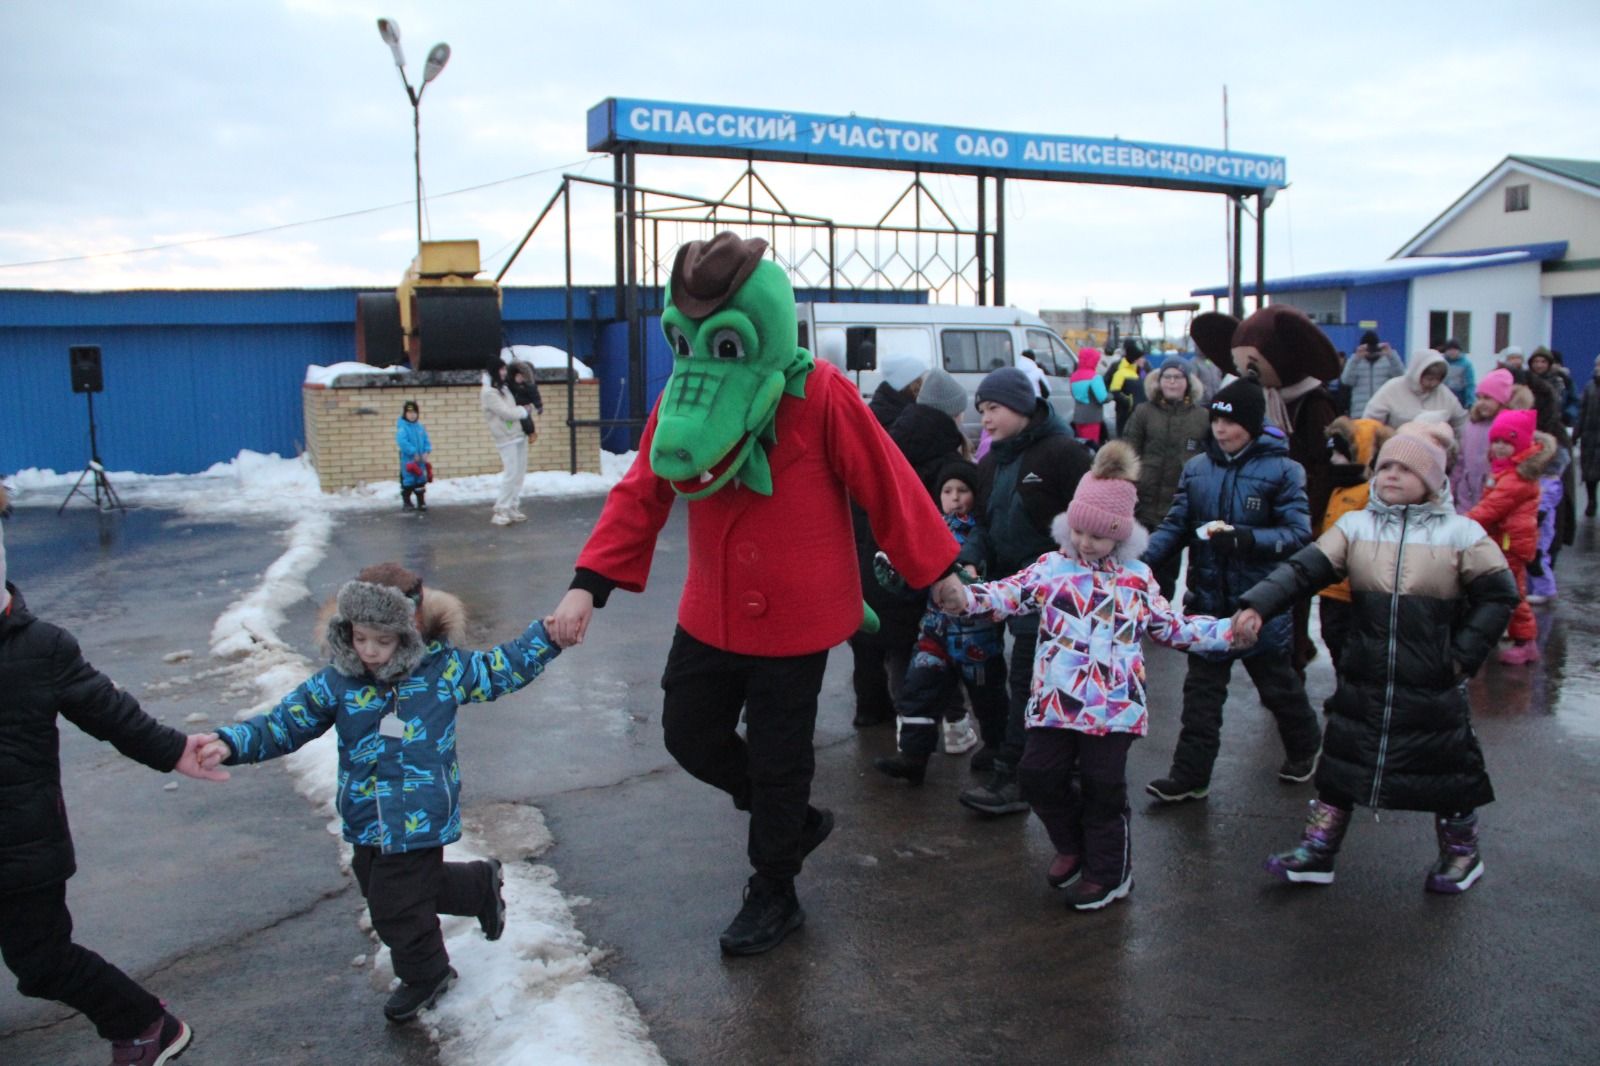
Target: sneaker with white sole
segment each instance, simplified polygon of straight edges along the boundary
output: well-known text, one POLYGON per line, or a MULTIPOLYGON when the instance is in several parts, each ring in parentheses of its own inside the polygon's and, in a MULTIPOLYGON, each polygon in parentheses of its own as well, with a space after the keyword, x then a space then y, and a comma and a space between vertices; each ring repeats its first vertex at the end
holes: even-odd
POLYGON ((505 526, 511 524, 513 520, 508 513, 496 511, 491 518, 491 524, 498 526, 505 526))
POLYGON ((1280 781, 1287 784, 1294 784, 1303 783, 1310 780, 1314 775, 1320 760, 1321 751, 1320 747, 1310 758, 1298 760, 1286 758, 1280 766, 1277 776, 1280 781))
POLYGON ((1063 887, 1063 897, 1071 908, 1078 911, 1091 911, 1105 908, 1116 901, 1127 897, 1131 891, 1133 879, 1130 871, 1119 884, 1101 884, 1081 878, 1063 887))
POLYGON ((161 1066, 180 1057, 191 1043, 193 1034, 188 1025, 165 1010, 163 1005, 163 1013, 154 1023, 137 1037, 113 1042, 113 1066, 161 1066))
POLYGON ((517 523, 528 521, 528 516, 520 510, 514 510, 510 512, 510 521, 517 523))
POLYGON ((1177 803, 1205 798, 1208 794, 1210 784, 1189 784, 1170 777, 1153 780, 1146 787, 1146 792, 1164 803, 1177 803))

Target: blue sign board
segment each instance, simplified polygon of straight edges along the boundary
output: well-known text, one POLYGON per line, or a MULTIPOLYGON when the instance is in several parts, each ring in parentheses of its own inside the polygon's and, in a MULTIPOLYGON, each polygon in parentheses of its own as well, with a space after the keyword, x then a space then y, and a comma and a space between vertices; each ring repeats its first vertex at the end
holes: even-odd
POLYGON ((1032 134, 901 122, 854 116, 834 116, 609 97, 588 112, 588 146, 591 151, 635 150, 661 154, 689 154, 962 173, 1252 193, 1282 188, 1287 184, 1285 158, 1177 145, 1063 135, 1032 134))

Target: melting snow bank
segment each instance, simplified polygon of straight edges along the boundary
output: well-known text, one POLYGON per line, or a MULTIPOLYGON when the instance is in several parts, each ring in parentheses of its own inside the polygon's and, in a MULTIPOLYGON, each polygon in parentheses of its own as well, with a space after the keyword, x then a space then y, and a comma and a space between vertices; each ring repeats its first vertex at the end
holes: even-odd
MULTIPOLYGON (((461 980, 422 1018, 448 1066, 602 1066, 663 1063, 632 1000, 622 989, 594 973, 604 953, 588 946, 573 920, 570 902, 555 888, 555 871, 532 862, 553 843, 539 811, 531 806, 505 805, 469 811, 462 841, 446 850, 450 859, 464 861, 494 855, 505 863, 506 932, 500 941, 486 942, 472 918, 441 917, 446 943, 461 980)), ((235 660, 235 694, 258 701, 238 717, 261 713, 318 667, 292 650, 277 635, 286 608, 308 593, 305 578, 324 553, 334 522, 325 512, 304 516, 288 533, 289 549, 267 571, 260 586, 229 607, 216 621, 211 638, 212 655, 235 660)), ((334 804, 338 753, 332 731, 284 759, 300 792, 330 817, 329 830, 337 836, 340 828, 334 804)), ((392 978, 388 949, 379 947, 369 963, 377 977, 392 978)), ((349 847, 341 843, 342 860, 348 867, 349 847)))
MULTIPOLYGON (((324 512, 394 509, 399 495, 398 481, 374 482, 332 493, 322 493, 316 472, 305 456, 287 458, 245 450, 228 463, 218 463, 200 474, 154 475, 110 471, 107 476, 126 505, 176 508, 198 517, 233 517, 259 514, 277 517, 309 508, 324 512)), ((623 476, 636 453, 621 455, 601 452, 601 473, 533 472, 524 477, 524 494, 543 498, 603 494, 623 476)), ((81 474, 29 468, 7 478, 19 506, 58 506, 81 474)), ((438 480, 429 487, 429 504, 492 504, 498 493, 499 473, 438 480)))

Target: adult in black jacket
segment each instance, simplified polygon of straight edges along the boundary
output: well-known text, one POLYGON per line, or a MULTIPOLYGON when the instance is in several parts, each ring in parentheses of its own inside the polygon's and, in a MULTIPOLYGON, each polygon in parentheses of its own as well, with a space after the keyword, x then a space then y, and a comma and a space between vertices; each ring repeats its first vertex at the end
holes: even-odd
MULTIPOLYGON (((1092 460, 1087 450, 1075 440, 1070 429, 1039 396, 1025 374, 1013 366, 991 371, 977 389, 977 406, 993 444, 979 466, 976 512, 978 524, 957 559, 990 579, 1010 576, 1057 547, 1049 532, 1051 521, 1067 507, 1092 460)), ((1008 677, 1010 701, 1005 743, 994 756, 992 777, 983 785, 961 792, 961 804, 989 815, 1027 812, 1016 775, 1025 740, 1024 714, 1028 703, 1038 628, 1037 614, 1007 619, 1013 639, 1008 677)))
MULTIPOLYGON (((15 587, 7 583, 0 592, 0 793, 0 950, 23 995, 60 1001, 88 1017, 102 1037, 117 1044, 153 1038, 163 1050, 181 1049, 191 1039, 188 1027, 167 1013, 159 1000, 97 954, 73 943, 71 918, 65 900, 66 882, 77 869, 61 788, 57 713, 131 758, 164 773, 176 769, 198 778, 225 779, 226 772, 200 770, 195 754, 206 736, 189 738, 146 715, 135 699, 85 662, 71 634, 32 616, 15 587)), ((0 583, 5 575, 3 535, 0 535, 0 583)))
MULTIPOLYGON (((874 634, 857 633, 849 639, 853 658, 852 681, 856 699, 855 724, 859 729, 891 721, 894 716, 894 699, 906 671, 917 636, 924 603, 923 598, 899 596, 882 588, 874 574, 873 559, 878 547, 863 509, 852 505, 852 517, 863 597, 879 618, 879 631, 874 634)), ((905 406, 889 427, 889 433, 937 503, 938 489, 932 480, 949 460, 961 455, 965 439, 956 420, 966 407, 966 391, 942 369, 929 370, 916 402, 905 406)))

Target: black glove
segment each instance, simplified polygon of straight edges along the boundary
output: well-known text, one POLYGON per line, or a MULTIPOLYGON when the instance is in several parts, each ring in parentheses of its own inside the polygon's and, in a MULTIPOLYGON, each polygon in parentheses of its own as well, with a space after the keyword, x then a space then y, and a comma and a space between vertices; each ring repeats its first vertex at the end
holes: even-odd
POLYGON ((1218 555, 1226 557, 1236 553, 1243 554, 1250 552, 1254 548, 1255 540, 1253 532, 1248 529, 1235 528, 1215 532, 1209 537, 1209 542, 1218 555))
POLYGON ((1541 577, 1545 575, 1545 571, 1542 565, 1539 554, 1537 554, 1527 563, 1526 568, 1528 575, 1536 577, 1541 577))
POLYGON ((880 551, 874 554, 873 565, 874 574, 881 587, 892 593, 903 594, 907 588, 905 580, 893 566, 884 552, 880 551))

